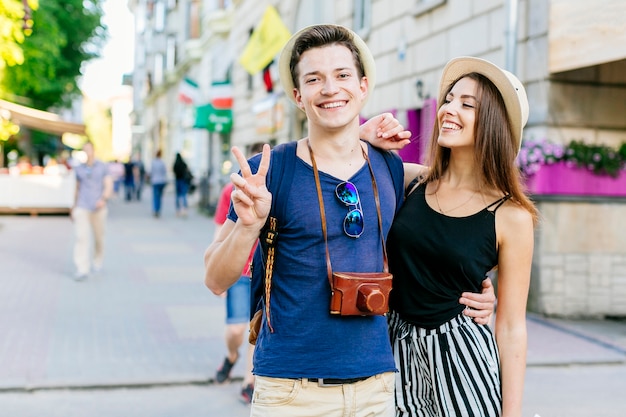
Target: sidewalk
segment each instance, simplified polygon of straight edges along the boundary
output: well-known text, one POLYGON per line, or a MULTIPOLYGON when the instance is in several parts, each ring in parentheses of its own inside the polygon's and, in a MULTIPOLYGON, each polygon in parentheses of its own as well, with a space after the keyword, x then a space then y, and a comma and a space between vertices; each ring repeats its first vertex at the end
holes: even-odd
POLYGON ((0 388, 8 389, 56 387, 119 386, 167 383, 197 383, 209 381, 223 356, 222 338, 224 314, 223 300, 213 295, 203 284, 202 253, 213 237, 213 220, 191 211, 186 219, 175 217, 172 193, 165 196, 163 217, 157 220, 151 216, 148 191, 141 202, 111 201, 107 232, 105 268, 82 283, 72 281, 72 222, 67 216, 17 216, 0 218, 3 225, 0 247, 2 259, 3 290, 0 300, 0 334, 6 335, 0 354, 0 388))
MULTIPOLYGON (((224 301, 210 292, 203 284, 203 252, 213 238, 213 220, 190 209, 188 218, 176 218, 171 188, 165 193, 163 217, 156 219, 151 216, 150 202, 151 192, 147 187, 142 201, 128 203, 118 199, 110 202, 105 269, 82 283, 72 280, 72 224, 68 216, 0 216, 0 393, 38 392, 39 396, 51 389, 79 389, 148 387, 159 392, 177 392, 186 387, 187 392, 202 388, 201 406, 211 411, 210 415, 245 416, 248 412, 246 406, 238 402, 239 381, 220 386, 213 385, 213 377, 224 356, 224 301)), ((528 368, 572 364, 626 364, 626 321, 573 321, 550 319, 528 314, 528 368)), ((241 378, 245 364, 241 362, 234 367, 233 376, 241 378)))

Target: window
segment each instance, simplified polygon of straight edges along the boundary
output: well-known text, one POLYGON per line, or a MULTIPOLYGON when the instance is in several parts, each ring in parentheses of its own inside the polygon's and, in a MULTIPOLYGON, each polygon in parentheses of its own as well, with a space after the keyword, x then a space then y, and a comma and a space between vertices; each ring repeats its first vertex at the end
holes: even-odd
POLYGON ((155 86, 161 85, 163 83, 164 77, 163 69, 164 65, 164 59, 163 54, 157 53, 154 57, 154 72, 153 81, 155 86))
POLYGON ((201 6, 199 0, 193 0, 188 5, 188 39, 196 39, 200 38, 201 34, 201 6))
POLYGON ((368 36, 371 29, 371 0, 354 0, 354 29, 356 33, 364 39, 368 36))
POLYGON ((166 67, 165 67, 167 71, 174 71, 177 62, 176 49, 177 51, 176 44, 176 40, 175 36, 171 35, 167 37, 166 56, 166 67))
POLYGON ((160 32, 164 31, 165 25, 165 14, 166 12, 164 2, 160 1, 156 3, 155 8, 155 16, 154 27, 155 31, 160 32))
POLYGON ((431 11, 433 9, 442 5, 446 3, 446 0, 417 0, 412 12, 414 17, 416 17, 431 11))

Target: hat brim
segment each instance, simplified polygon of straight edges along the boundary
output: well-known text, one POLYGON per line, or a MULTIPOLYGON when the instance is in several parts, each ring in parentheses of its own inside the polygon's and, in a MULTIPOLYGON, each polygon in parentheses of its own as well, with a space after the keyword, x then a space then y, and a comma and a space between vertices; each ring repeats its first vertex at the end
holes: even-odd
POLYGON ((473 72, 479 73, 489 79, 496 87, 502 96, 511 125, 512 131, 518 150, 520 149, 523 129, 526 124, 528 119, 529 107, 526 92, 524 86, 515 75, 505 70, 486 60, 474 57, 460 57, 450 60, 444 68, 439 89, 439 101, 441 103, 449 86, 460 77, 466 74, 473 72))
POLYGON ((366 99, 370 97, 375 85, 376 79, 376 68, 373 56, 366 44, 355 32, 343 26, 328 24, 321 25, 311 25, 303 28, 294 34, 288 41, 283 48, 278 62, 280 80, 282 87, 285 92, 287 97, 295 104, 294 90, 295 86, 293 82, 290 70, 290 62, 293 49, 296 41, 300 36, 304 32, 315 26, 332 26, 341 27, 348 30, 352 34, 352 39, 359 53, 363 67, 365 75, 368 81, 368 94, 366 99))

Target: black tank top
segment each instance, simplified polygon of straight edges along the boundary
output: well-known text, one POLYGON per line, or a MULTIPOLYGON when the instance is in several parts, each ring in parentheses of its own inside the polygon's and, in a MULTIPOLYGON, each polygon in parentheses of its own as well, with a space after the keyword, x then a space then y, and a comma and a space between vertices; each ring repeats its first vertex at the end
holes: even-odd
POLYGON ((425 196, 426 184, 420 184, 407 198, 395 219, 389 232, 387 242, 390 272, 394 275, 393 289, 390 296, 390 307, 405 320, 417 326, 432 329, 448 321, 460 313, 466 307, 458 302, 463 291, 480 292, 482 283, 487 272, 497 264, 497 255, 495 224, 495 212, 511 195, 505 196, 476 213, 465 217, 449 217, 434 210, 427 204, 425 196))

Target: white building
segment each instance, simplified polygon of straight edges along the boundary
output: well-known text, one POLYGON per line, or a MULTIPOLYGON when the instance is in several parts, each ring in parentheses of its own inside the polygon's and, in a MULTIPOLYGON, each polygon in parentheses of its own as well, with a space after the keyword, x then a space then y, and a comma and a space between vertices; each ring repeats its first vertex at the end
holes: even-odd
MULTIPOLYGON (((440 71, 448 60, 456 56, 469 55, 486 58, 515 73, 525 83, 530 103, 530 116, 524 137, 566 143, 575 138, 587 143, 617 146, 626 141, 626 48, 626 28, 618 18, 626 13, 626 3, 618 0, 422 0, 242 0, 236 1, 130 0, 137 22, 137 66, 135 74, 135 122, 138 142, 147 149, 163 148, 168 159, 178 150, 184 150, 198 174, 210 172, 212 191, 208 201, 215 201, 224 166, 230 163, 229 145, 244 147, 258 141, 277 143, 298 139, 306 134, 305 118, 281 94, 274 63, 267 70, 276 87, 271 94, 261 71, 251 75, 241 65, 238 59, 269 6, 273 6, 290 32, 313 23, 340 23, 357 31, 371 48, 377 63, 377 85, 362 114, 366 118, 390 110, 412 131, 416 140, 403 153, 404 159, 418 160, 433 114, 440 71), (179 102, 180 82, 186 77, 197 83, 200 106, 210 102, 212 83, 229 79, 233 86, 232 130, 228 134, 192 128, 194 107, 179 102)), ((559 315, 626 315, 626 228, 623 221, 626 190, 605 197, 588 190, 579 195, 562 194, 534 195, 544 218, 537 235, 530 306, 536 311, 559 315)))

